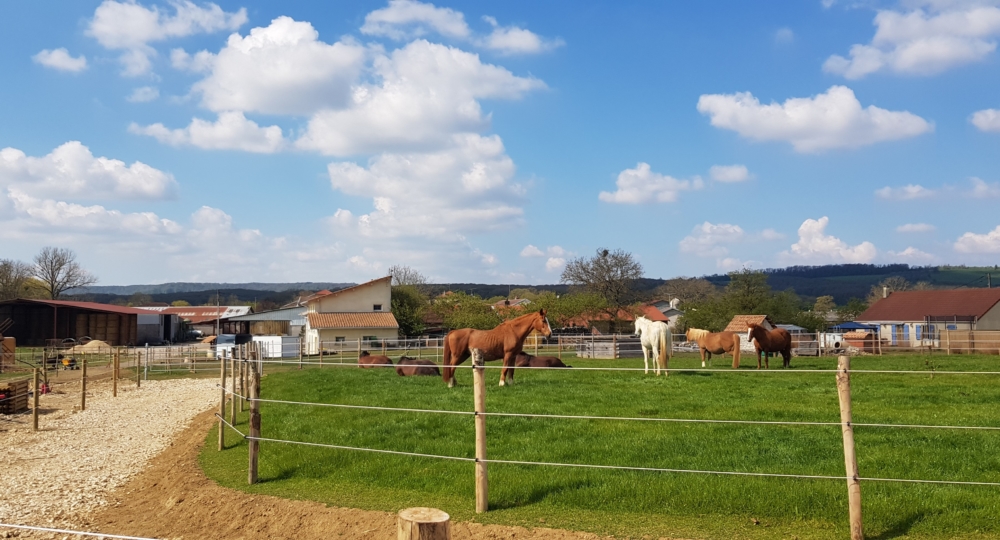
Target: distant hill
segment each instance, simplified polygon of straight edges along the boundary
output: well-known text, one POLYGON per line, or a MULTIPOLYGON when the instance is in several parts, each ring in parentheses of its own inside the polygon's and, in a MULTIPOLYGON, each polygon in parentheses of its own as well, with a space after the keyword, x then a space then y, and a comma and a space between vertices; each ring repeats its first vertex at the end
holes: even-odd
MULTIPOLYGON (((843 304, 853 297, 864 299, 874 285, 891 276, 900 276, 913 283, 924 281, 936 288, 986 287, 989 273, 1000 287, 1000 267, 972 267, 956 266, 920 267, 903 264, 880 265, 864 264, 846 264, 845 265, 801 266, 764 270, 768 275, 768 282, 772 289, 778 291, 792 289, 803 297, 833 296, 836 303, 843 304)), ((729 276, 716 274, 704 278, 719 286, 725 286, 729 281, 729 276)))
POLYGON ((214 294, 215 290, 275 291, 273 292, 309 290, 316 291, 326 289, 340 289, 355 284, 353 283, 305 282, 291 283, 196 283, 173 282, 169 283, 149 285, 106 286, 91 286, 70 290, 65 294, 74 295, 130 295, 137 292, 152 295, 209 291, 214 294))

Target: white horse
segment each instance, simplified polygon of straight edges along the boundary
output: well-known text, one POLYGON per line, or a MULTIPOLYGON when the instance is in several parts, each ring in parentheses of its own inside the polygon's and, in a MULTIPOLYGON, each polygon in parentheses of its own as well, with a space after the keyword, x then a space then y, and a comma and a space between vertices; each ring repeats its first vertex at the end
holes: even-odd
POLYGON ((659 321, 652 321, 643 316, 638 316, 635 321, 635 332, 640 336, 640 340, 643 351, 645 369, 644 373, 649 374, 649 359, 651 355, 654 359, 654 366, 655 374, 659 376, 662 367, 665 375, 669 374, 666 370, 669 364, 669 360, 672 352, 672 337, 667 324, 659 321))

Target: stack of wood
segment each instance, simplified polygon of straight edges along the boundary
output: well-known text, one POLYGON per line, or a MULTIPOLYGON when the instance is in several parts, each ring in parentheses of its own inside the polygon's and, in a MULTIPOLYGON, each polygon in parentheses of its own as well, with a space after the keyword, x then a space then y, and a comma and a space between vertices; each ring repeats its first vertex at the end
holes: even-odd
POLYGON ((4 397, 0 399, 0 414, 17 414, 28 410, 28 395, 30 383, 28 379, 0 382, 0 394, 4 397))

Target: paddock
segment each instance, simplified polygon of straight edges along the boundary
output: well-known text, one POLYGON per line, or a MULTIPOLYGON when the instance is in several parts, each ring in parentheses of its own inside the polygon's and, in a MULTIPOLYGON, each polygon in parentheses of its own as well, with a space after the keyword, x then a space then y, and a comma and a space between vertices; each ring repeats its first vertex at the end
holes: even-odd
MULTIPOLYGON (((489 474, 488 513, 475 514, 474 467, 477 463, 471 368, 458 369, 459 388, 445 389, 436 380, 400 378, 388 370, 345 369, 353 365, 306 362, 301 372, 293 362, 258 361, 264 371, 259 402, 261 434, 251 437, 259 444, 258 483, 247 487, 247 416, 239 413, 235 425, 224 429, 228 442, 220 453, 211 432, 201 457, 206 474, 228 487, 389 512, 417 504, 443 508, 455 518, 514 524, 536 523, 603 534, 715 537, 798 536, 802 538, 845 537, 848 531, 848 501, 835 358, 801 358, 788 370, 701 368, 697 355, 682 353, 671 362, 672 377, 645 376, 635 359, 604 361, 570 358, 574 370, 520 370, 513 388, 488 387, 486 417, 489 474)), ((994 517, 1000 510, 1000 426, 993 411, 1000 394, 998 357, 895 355, 855 358, 851 367, 853 421, 866 533, 871 536, 911 533, 933 538, 1000 534, 994 517)))

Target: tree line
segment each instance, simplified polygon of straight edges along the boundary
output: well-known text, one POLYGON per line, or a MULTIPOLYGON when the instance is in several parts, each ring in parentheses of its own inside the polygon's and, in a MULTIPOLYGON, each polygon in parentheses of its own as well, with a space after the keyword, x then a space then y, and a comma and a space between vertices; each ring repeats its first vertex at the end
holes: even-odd
POLYGON ((74 252, 68 248, 43 247, 30 263, 11 259, 0 259, 0 300, 19 298, 41 298, 59 300, 66 291, 79 287, 83 287, 97 283, 97 277, 83 268, 77 260, 74 252))

